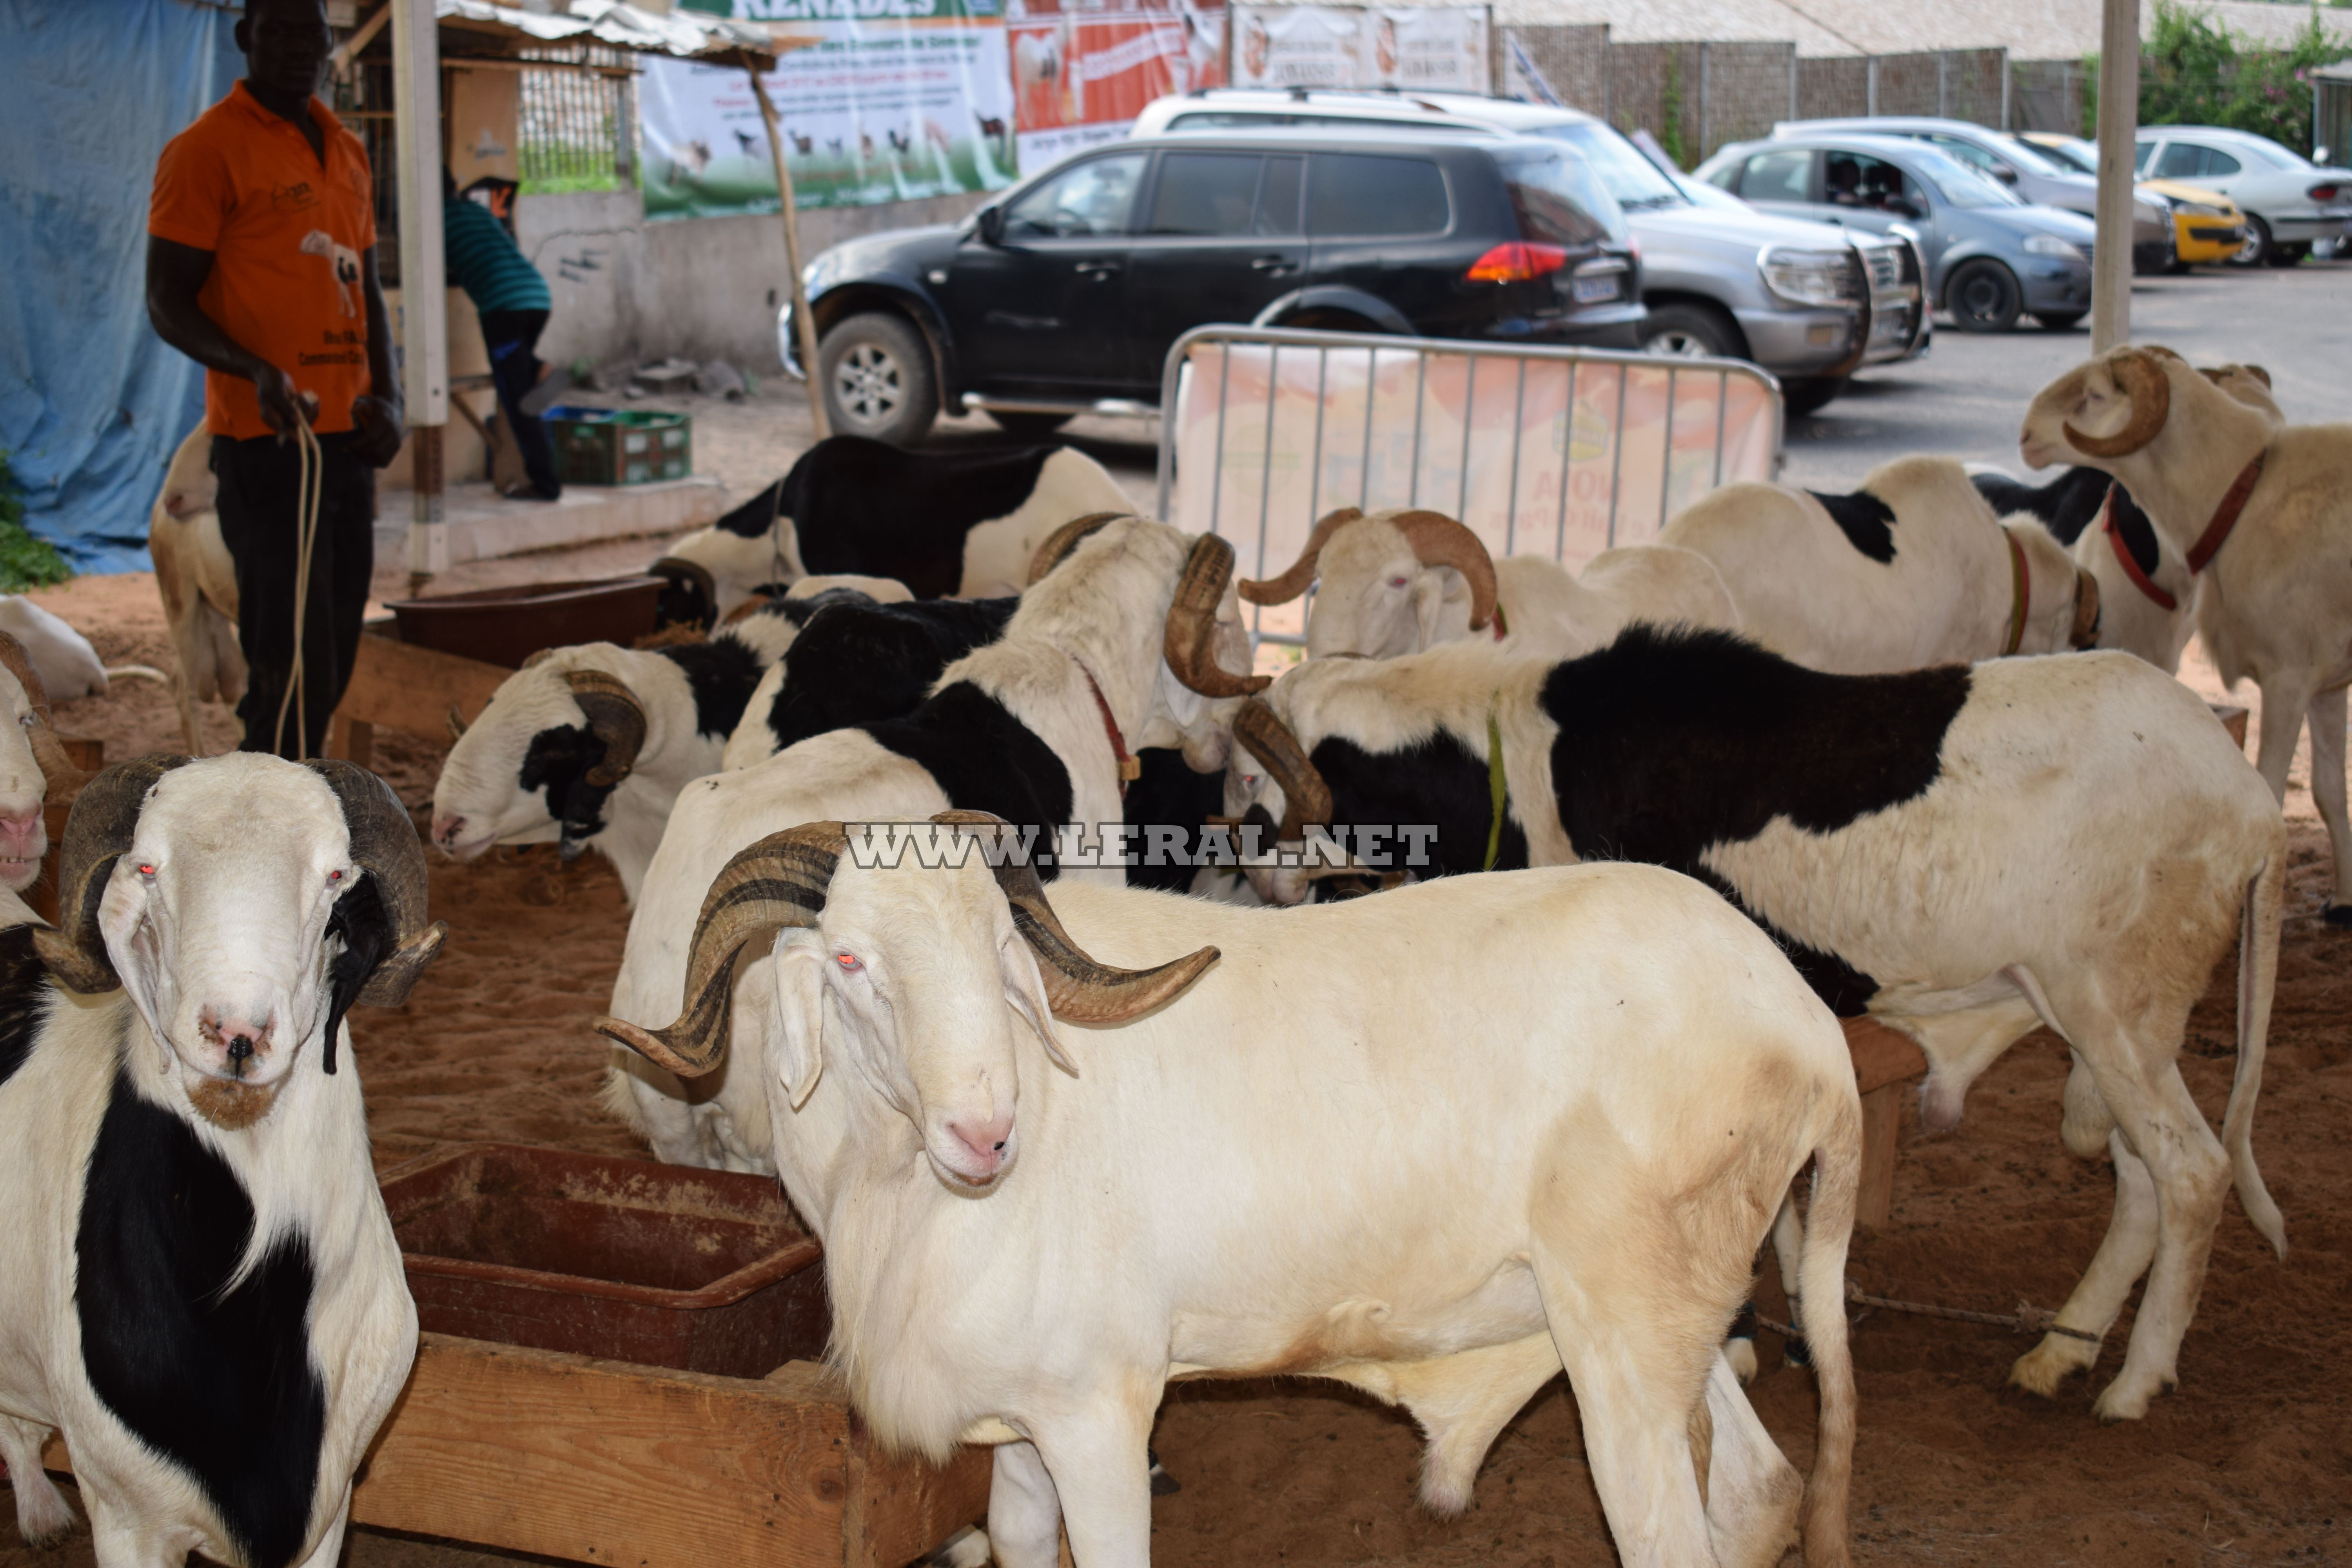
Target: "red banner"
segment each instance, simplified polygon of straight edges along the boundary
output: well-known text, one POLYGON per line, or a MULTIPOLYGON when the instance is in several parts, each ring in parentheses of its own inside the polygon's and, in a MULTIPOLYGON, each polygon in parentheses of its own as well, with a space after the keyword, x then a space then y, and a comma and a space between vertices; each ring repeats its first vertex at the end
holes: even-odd
POLYGON ((1117 0, 1079 10, 1076 0, 1012 0, 1006 17, 1022 173, 1034 174, 1075 151, 1119 138, 1145 105, 1163 95, 1223 85, 1226 8, 1181 0, 1117 0))

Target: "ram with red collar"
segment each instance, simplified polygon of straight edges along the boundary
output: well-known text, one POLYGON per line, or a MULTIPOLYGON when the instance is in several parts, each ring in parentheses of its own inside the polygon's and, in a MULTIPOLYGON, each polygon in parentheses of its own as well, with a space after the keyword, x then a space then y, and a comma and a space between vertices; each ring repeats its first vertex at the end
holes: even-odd
MULTIPOLYGON (((2152 1269, 2122 1367, 2095 1406, 2105 1419, 2136 1418, 2169 1384, 2231 1180, 2252 1223, 2282 1252, 2284 1228, 2255 1166, 2251 1139, 2277 957, 2286 858, 2278 805, 2202 700, 2164 673, 2122 653, 1988 661, 1861 678, 1809 671, 1732 636, 1633 627, 1599 653, 1551 664, 1476 643, 1452 644, 1400 660, 1307 660, 1238 715, 1227 805, 1279 842, 1303 847, 1307 824, 1423 830, 1371 868, 1428 875, 1601 859, 1653 861, 1711 883, 1773 934, 1835 1012, 1874 1016, 1916 1039, 1931 1067, 1921 1106, 1932 1130, 1957 1126, 1969 1085, 2014 1042, 2046 1023, 2074 1047, 2063 1134, 2077 1156, 2112 1155, 2119 1186, 2111 1230, 2048 1337, 2014 1365, 2011 1381, 2042 1395, 2092 1363, 2140 1274, 2152 1269), (2239 948, 2238 1076, 2217 1141, 2175 1066, 2189 1016, 2217 962, 2239 948)), ((1299 902, 1318 868, 1299 860, 1248 869, 1269 903, 1299 902)))
POLYGON ((2021 456, 2034 469, 2066 461, 2097 468, 2124 484, 2197 583, 2196 627, 2224 683, 2253 678, 2263 696, 2257 767, 2278 800, 2284 800, 2290 763, 2306 722, 2312 738, 2312 795, 2331 837, 2335 877, 2325 916, 2331 924, 2352 924, 2352 823, 2347 808, 2346 690, 2352 670, 2352 426, 2288 425, 2164 348, 2130 346, 2112 350, 2059 376, 2036 395, 2021 429, 2021 456))
MULTIPOLYGON (((612 1002, 614 1015, 644 1023, 667 1022, 677 1007, 697 910, 712 879, 733 854, 769 832, 813 820, 918 820, 947 809, 990 811, 1045 844, 1070 824, 1083 825, 1093 864, 1045 867, 1045 874, 1125 886, 1128 868, 1100 845, 1102 825, 1120 825, 1138 751, 1174 747, 1198 773, 1224 767, 1237 700, 1265 688, 1267 678, 1246 675, 1251 654, 1231 584, 1234 554, 1228 542, 1130 516, 1078 519, 1045 542, 1025 577, 1033 578, 1001 639, 948 666, 922 704, 905 716, 819 733, 749 767, 697 781, 681 794, 637 899, 612 1002)), ((757 1085, 729 1076, 691 1102, 676 1080, 627 1052, 616 1052, 605 1101, 670 1163, 772 1170, 764 1100, 757 1085)))

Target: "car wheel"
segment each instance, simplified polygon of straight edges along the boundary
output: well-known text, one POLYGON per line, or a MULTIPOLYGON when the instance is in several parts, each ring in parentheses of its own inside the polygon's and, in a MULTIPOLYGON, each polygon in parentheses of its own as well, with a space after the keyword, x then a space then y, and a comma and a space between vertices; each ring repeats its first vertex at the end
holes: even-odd
POLYGON ((1286 318, 1274 324, 1279 328, 1310 331, 1323 331, 1378 334, 1386 333, 1385 329, 1351 311, 1331 309, 1312 309, 1286 318))
POLYGON ((1745 357, 1745 345, 1735 323, 1721 310, 1703 304, 1676 303, 1655 308, 1649 312, 1640 328, 1640 342, 1643 353, 1666 357, 1745 357))
POLYGON ((2001 332, 2013 330, 2021 309, 2021 290, 2011 269, 1998 261, 1980 259, 1963 264, 1948 281, 1945 292, 1946 305, 1960 331, 1974 332, 2001 332))
POLYGON ((2273 256, 2273 245, 2268 225, 2262 219, 2250 214, 2246 216, 2245 237, 2239 250, 2229 258, 2230 265, 2250 268, 2264 264, 2273 256))
POLYGON ((832 430, 904 446, 920 438, 934 424, 940 406, 929 347, 921 333, 905 318, 884 310, 854 315, 835 324, 821 340, 819 378, 832 430))
POLYGON ((2044 330, 2052 331, 2068 331, 2078 326, 2083 318, 2084 312, 2038 312, 2035 319, 2044 330))
POLYGON ((1800 377, 1784 379, 1781 383, 1785 412, 1791 416, 1808 416, 1819 410, 1845 390, 1849 383, 1848 377, 1800 377))
POLYGON ((1024 439, 1043 439, 1060 430, 1075 416, 1065 414, 989 410, 989 417, 1006 434, 1024 439))
POLYGON ((2276 268, 2292 268, 2305 259, 2311 250, 2308 241, 2289 243, 2273 243, 2268 264, 2276 268))

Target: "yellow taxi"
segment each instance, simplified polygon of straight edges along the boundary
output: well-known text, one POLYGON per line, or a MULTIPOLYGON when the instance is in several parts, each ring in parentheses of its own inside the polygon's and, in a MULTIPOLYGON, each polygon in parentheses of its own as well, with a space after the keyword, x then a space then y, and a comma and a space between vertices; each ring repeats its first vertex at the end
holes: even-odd
MULTIPOLYGON (((2172 216, 2176 233, 2175 269, 2196 264, 2226 261, 2244 246, 2246 228, 2242 214, 2228 195, 2176 179, 2143 179, 2136 182, 2136 189, 2145 195, 2161 197, 2172 216)), ((2050 132, 2018 132, 2015 137, 2068 167, 2095 176, 2097 170, 2096 144, 2082 138, 2050 132)))

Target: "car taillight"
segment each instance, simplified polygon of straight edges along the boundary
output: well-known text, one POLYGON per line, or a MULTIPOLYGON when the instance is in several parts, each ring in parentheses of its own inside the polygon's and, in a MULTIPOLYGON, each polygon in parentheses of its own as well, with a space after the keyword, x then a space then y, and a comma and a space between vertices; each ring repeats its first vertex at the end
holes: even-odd
POLYGON ((2310 198, 2315 201, 2326 202, 2334 200, 2337 196, 2339 186, 2330 184, 2322 184, 2309 188, 2307 194, 2310 198))
POLYGON ((1515 241, 1495 246, 1477 259, 1465 275, 1465 280, 1482 282, 1507 282, 1530 280, 1558 271, 1567 264, 1569 253, 1564 247, 1535 242, 1515 241))

